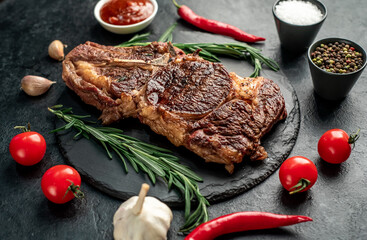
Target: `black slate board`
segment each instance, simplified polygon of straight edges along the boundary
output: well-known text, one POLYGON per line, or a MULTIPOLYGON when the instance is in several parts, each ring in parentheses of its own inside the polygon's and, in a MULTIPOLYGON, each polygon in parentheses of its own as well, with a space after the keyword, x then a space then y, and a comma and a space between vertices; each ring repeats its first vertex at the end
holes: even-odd
MULTIPOLYGON (((267 71, 263 75, 275 81, 280 87, 285 99, 288 116, 285 121, 278 123, 262 140, 262 144, 268 152, 268 158, 263 161, 252 162, 246 159, 242 163, 235 166, 235 170, 232 175, 228 174, 222 165, 211 163, 206 163, 198 156, 183 147, 175 147, 164 137, 156 134, 136 119, 126 119, 112 126, 122 129, 126 135, 132 136, 149 143, 172 150, 181 160, 183 164, 187 165, 205 180, 199 184, 201 192, 211 203, 224 200, 235 196, 255 186, 263 181, 274 172, 287 157, 293 148, 299 131, 300 117, 299 104, 294 90, 286 78, 279 73, 267 71)), ((60 149, 67 162, 76 168, 82 174, 83 179, 101 191, 111 196, 125 200, 137 194, 142 183, 152 184, 148 177, 142 173, 137 173, 128 164, 129 172, 124 171, 121 160, 115 155, 111 161, 107 156, 104 149, 95 142, 84 139, 73 140, 74 130, 57 134, 60 149)), ((96 120, 100 114, 98 110, 83 103, 76 94, 67 88, 57 102, 67 107, 72 107, 75 114, 89 114, 96 120)), ((155 186, 150 189, 149 194, 158 198, 170 206, 182 206, 183 202, 179 193, 174 190, 168 192, 166 183, 159 178, 155 186)), ((56 120, 56 127, 60 127, 64 123, 60 120, 56 120)))

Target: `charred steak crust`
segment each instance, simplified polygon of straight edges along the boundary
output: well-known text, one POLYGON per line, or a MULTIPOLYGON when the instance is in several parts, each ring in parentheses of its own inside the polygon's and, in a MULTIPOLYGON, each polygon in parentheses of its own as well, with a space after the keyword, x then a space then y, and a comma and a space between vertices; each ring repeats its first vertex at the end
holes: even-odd
POLYGON ((149 125, 154 132, 165 136, 176 146, 183 145, 209 162, 215 162, 224 164, 228 172, 232 173, 234 169, 234 163, 239 163, 246 156, 253 160, 260 160, 267 157, 267 153, 261 145, 260 139, 270 130, 275 123, 286 117, 285 102, 278 86, 271 80, 260 77, 256 78, 242 78, 233 73, 228 73, 222 64, 209 62, 195 55, 185 55, 182 51, 164 43, 153 43, 144 47, 134 47, 120 48, 104 46, 94 43, 88 42, 73 49, 66 57, 63 63, 63 78, 67 86, 77 93, 83 101, 98 108, 102 112, 101 119, 105 125, 127 117, 138 117, 142 123, 149 125))
MULTIPOLYGON (((63 62, 63 79, 68 87, 78 94, 84 102, 94 106, 102 112, 101 118, 104 124, 108 124, 130 116, 136 117, 136 105, 133 100, 138 92, 142 89, 146 82, 155 71, 165 65, 172 56, 170 49, 166 43, 162 43, 154 42, 146 46, 130 47, 118 48, 120 47, 104 46, 89 41, 74 48, 65 58, 63 62)), ((174 48, 176 56, 185 56, 184 52, 178 48, 174 48)))
POLYGON ((180 115, 188 118, 197 119, 207 114, 223 103, 226 99, 232 87, 232 82, 227 71, 221 64, 208 62, 200 58, 196 58, 193 60, 173 61, 165 67, 156 72, 154 76, 147 83, 146 97, 149 103, 153 105, 158 106, 166 111, 180 115))
POLYGON ((216 109, 205 117, 191 124, 190 129, 190 133, 186 140, 187 148, 193 149, 194 152, 208 161, 216 162, 220 162, 226 165, 226 169, 232 173, 234 167, 233 163, 237 163, 241 162, 244 156, 249 156, 251 160, 262 160, 266 158, 267 154, 264 148, 260 144, 261 137, 266 134, 277 121, 286 117, 285 104, 284 99, 281 94, 279 88, 273 81, 259 77, 255 80, 250 78, 248 81, 257 82, 255 90, 253 94, 254 98, 250 99, 244 99, 234 98, 216 109))

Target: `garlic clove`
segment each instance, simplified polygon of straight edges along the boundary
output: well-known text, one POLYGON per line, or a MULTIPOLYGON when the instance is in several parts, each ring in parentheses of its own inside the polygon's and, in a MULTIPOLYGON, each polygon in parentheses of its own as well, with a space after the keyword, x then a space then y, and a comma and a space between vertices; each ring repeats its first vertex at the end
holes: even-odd
POLYGON ((51 81, 45 78, 38 76, 30 75, 26 75, 28 76, 23 77, 21 81, 21 88, 24 92, 30 96, 38 96, 43 94, 50 88, 52 84, 56 83, 55 81, 51 81))
POLYGON ((55 40, 49 45, 48 49, 48 52, 50 57, 56 60, 61 61, 64 59, 64 45, 61 41, 57 40, 55 40))

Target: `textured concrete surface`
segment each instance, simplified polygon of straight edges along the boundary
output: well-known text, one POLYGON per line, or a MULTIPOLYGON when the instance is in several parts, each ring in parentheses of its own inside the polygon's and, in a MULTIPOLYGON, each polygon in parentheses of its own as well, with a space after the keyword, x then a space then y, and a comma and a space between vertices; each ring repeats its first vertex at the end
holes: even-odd
MULTIPOLYGON (((93 10, 96 0, 70 1, 30 0, 26 1, 2 0, 0 4, 0 88, 3 92, 0 96, 0 140, 0 212, 0 239, 112 239, 112 216, 122 201, 104 194, 84 182, 82 186, 87 198, 83 201, 73 201, 64 205, 55 205, 46 200, 41 191, 40 184, 42 174, 51 166, 64 163, 54 135, 48 133, 53 127, 53 116, 47 113, 46 108, 55 104, 65 89, 61 76, 61 64, 47 57, 47 46, 53 39, 59 39, 68 45, 67 52, 73 47, 88 40, 108 45, 115 45, 132 37, 115 35, 104 30, 94 19, 93 10), (8 144, 17 131, 13 130, 13 126, 26 124, 29 120, 33 128, 44 135, 48 144, 45 157, 40 164, 32 167, 20 167, 12 160, 8 151, 8 144), (45 95, 38 97, 29 97, 19 90, 20 80, 26 74, 41 75, 57 82, 45 95)), ((319 171, 318 181, 310 191, 299 195, 289 196, 280 185, 277 171, 256 187, 234 198, 209 206, 210 218, 237 211, 265 211, 277 213, 309 215, 315 222, 276 229, 250 232, 225 236, 219 239, 367 239, 366 182, 366 145, 367 112, 365 96, 367 91, 367 74, 363 74, 347 98, 339 102, 326 102, 314 94, 306 54, 292 56, 281 50, 271 11, 274 1, 268 0, 228 1, 189 1, 183 2, 200 14, 233 24, 247 31, 268 38, 264 44, 257 44, 265 54, 277 60, 281 67, 281 73, 295 88, 300 103, 301 125, 297 141, 291 155, 303 155, 314 161, 319 171), (318 138, 330 128, 341 128, 350 133, 361 127, 361 137, 348 161, 340 165, 329 165, 319 158, 316 149, 318 138)), ((328 16, 316 39, 328 37, 344 37, 355 41, 367 50, 366 21, 367 2, 361 0, 339 1, 323 0, 329 12, 328 16)), ((155 39, 172 23, 178 19, 175 8, 170 1, 159 0, 160 8, 157 17, 147 30, 152 33, 151 40, 155 39)), ((199 31, 179 20, 174 36, 175 41, 212 42, 228 42, 233 40, 199 31)), ((174 218, 168 235, 169 239, 184 239, 176 233, 183 222, 183 210, 174 208, 174 218)), ((239 65, 232 70, 245 76, 250 74, 250 68, 239 65)))

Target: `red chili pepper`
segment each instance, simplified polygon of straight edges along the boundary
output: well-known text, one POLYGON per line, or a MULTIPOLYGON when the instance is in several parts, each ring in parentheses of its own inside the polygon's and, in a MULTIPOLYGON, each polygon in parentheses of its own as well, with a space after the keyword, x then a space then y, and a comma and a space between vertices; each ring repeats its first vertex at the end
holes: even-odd
POLYGON ((194 12, 188 7, 184 5, 178 5, 176 1, 177 0, 173 0, 173 2, 178 9, 178 13, 181 18, 195 26, 199 28, 213 33, 218 34, 229 36, 237 40, 244 42, 249 42, 251 43, 259 41, 264 41, 266 38, 256 36, 251 34, 249 34, 234 26, 221 22, 215 20, 207 19, 203 17, 198 15, 194 12))
POLYGON ((303 222, 312 221, 310 217, 305 216, 293 215, 283 215, 271 213, 263 212, 238 212, 222 216, 207 222, 200 225, 195 229, 187 236, 186 236, 185 240, 210 240, 222 235, 230 233, 239 232, 250 230, 254 230, 274 228, 278 227, 291 225, 303 222))

